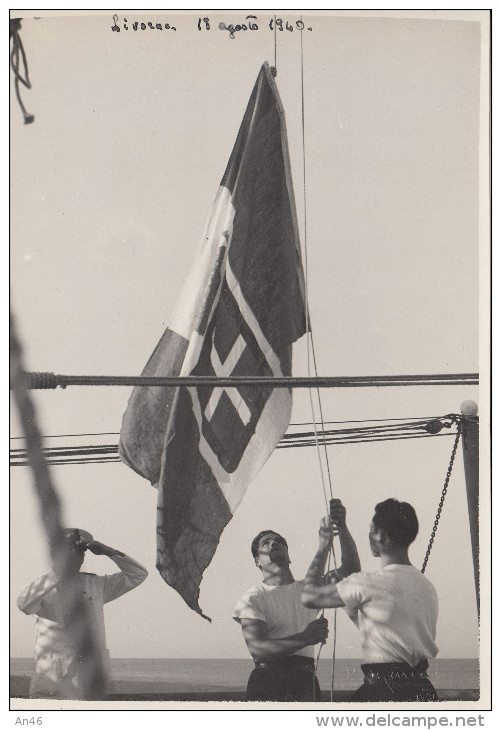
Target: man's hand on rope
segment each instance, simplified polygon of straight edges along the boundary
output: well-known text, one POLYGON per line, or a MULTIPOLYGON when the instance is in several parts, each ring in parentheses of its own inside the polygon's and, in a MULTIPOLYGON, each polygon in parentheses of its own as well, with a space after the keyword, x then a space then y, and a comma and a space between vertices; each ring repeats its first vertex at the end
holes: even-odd
POLYGON ((324 577, 324 585, 334 584, 340 582, 345 576, 336 569, 327 572, 324 577))
POLYGON ((330 549, 334 535, 334 531, 329 517, 323 517, 320 522, 319 537, 319 552, 324 552, 330 549))
POLYGON ((331 522, 335 529, 335 535, 339 529, 346 529, 346 509, 342 503, 340 499, 330 499, 330 516, 331 522))
POLYGON ((346 530, 346 509, 340 499, 331 499, 329 504, 330 510, 330 517, 326 517, 321 520, 319 534, 319 549, 322 551, 329 549, 332 543, 333 537, 338 535, 340 530, 346 530))
POLYGON ((306 642, 306 645, 314 645, 320 643, 324 644, 326 642, 328 635, 328 622, 325 616, 314 620, 307 625, 303 632, 303 637, 306 642))

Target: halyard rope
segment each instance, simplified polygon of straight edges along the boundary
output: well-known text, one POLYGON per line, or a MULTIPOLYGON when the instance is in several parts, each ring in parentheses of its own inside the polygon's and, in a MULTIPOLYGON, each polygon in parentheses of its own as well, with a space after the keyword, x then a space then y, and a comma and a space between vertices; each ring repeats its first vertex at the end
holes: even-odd
MULTIPOLYGON (((306 162, 305 127, 304 76, 303 27, 300 32, 300 60, 301 82, 301 115, 302 149, 303 189, 303 205, 305 281, 306 334, 307 356, 307 374, 311 379, 311 366, 313 362, 313 370, 317 379, 318 373, 314 345, 313 331, 309 306, 308 250, 307 227, 306 162)), ((315 441, 318 457, 323 491, 327 515, 329 515, 329 505, 318 433, 316 425, 316 417, 311 387, 308 391, 310 402, 313 428, 315 436, 315 441)), ((325 429, 319 388, 317 385, 316 390, 320 422, 322 429, 325 466, 330 500, 333 496, 331 475, 325 435, 325 429)), ((333 699, 334 671, 336 635, 336 621, 334 616, 333 629, 333 652, 331 682, 331 702, 333 699)), ((315 671, 313 675, 313 697, 315 698, 316 687, 315 682, 320 656, 323 644, 320 644, 315 662, 315 671)), ((333 542, 329 553, 327 567, 327 573, 330 566, 331 553, 336 569, 336 556, 333 542)))

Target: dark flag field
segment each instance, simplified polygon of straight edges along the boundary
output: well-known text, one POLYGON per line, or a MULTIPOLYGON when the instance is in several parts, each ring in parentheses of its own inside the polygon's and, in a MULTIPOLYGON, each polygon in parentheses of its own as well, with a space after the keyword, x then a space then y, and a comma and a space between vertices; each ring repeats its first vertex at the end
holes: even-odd
MULTIPOLYGON (((281 376, 292 374, 292 343, 306 332, 303 276, 284 116, 276 85, 268 64, 263 64, 255 84, 191 272, 183 288, 170 323, 144 369, 142 375, 281 376)), ((123 418, 119 450, 123 461, 158 488, 157 525, 157 567, 165 581, 175 589, 192 609, 203 615, 198 603, 201 578, 216 549, 222 532, 236 510, 250 482, 270 456, 289 425, 292 397, 288 388, 241 386, 237 387, 135 387, 123 418)))

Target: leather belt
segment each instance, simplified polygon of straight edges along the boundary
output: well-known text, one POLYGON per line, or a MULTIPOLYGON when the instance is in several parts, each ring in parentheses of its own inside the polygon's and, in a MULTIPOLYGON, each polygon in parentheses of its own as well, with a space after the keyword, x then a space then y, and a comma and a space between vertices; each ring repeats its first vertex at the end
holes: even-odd
POLYGON ((268 661, 261 661, 255 662, 255 668, 264 668, 268 669, 273 668, 286 668, 294 666, 300 667, 308 671, 315 672, 315 663, 313 658, 297 655, 290 655, 279 659, 268 661))
POLYGON ((428 677, 427 671, 429 666, 428 661, 425 660, 418 663, 414 668, 405 663, 386 663, 366 664, 360 665, 367 683, 372 683, 387 680, 400 680, 409 681, 428 677))

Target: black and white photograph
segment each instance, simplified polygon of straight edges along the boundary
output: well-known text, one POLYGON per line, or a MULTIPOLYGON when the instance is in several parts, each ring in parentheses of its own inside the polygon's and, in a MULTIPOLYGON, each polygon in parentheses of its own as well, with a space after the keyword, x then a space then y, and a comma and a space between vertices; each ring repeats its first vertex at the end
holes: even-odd
POLYGON ((92 722, 103 711, 203 711, 276 712, 270 721, 280 724, 287 710, 309 711, 314 727, 345 716, 369 725, 395 712, 480 720, 491 707, 490 55, 490 10, 10 10, 10 513, 9 709, 22 720, 60 709, 92 722))

